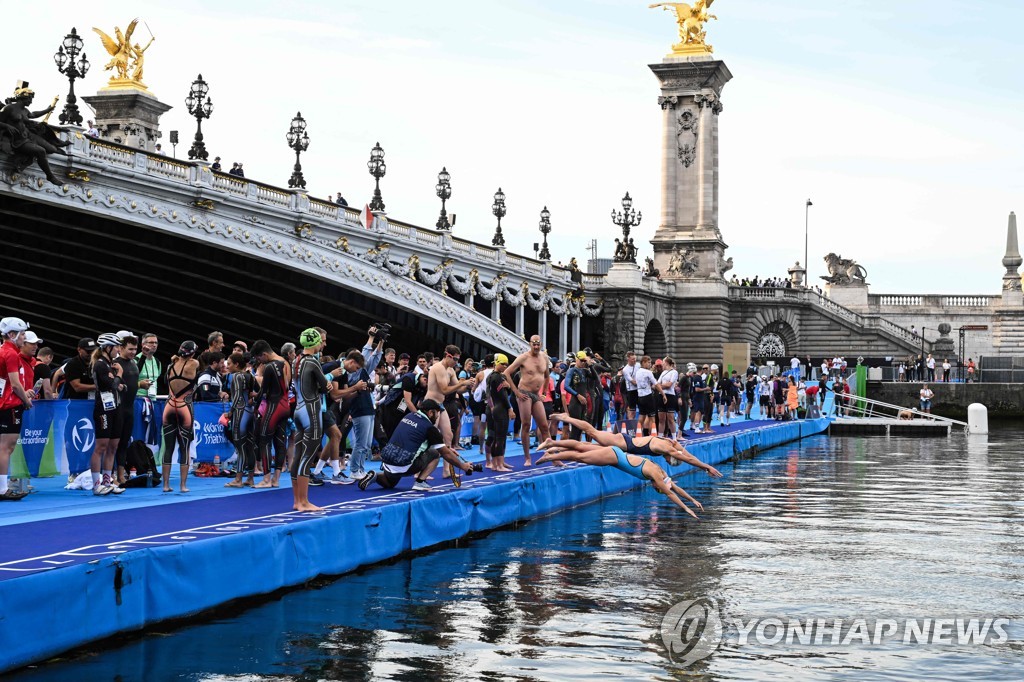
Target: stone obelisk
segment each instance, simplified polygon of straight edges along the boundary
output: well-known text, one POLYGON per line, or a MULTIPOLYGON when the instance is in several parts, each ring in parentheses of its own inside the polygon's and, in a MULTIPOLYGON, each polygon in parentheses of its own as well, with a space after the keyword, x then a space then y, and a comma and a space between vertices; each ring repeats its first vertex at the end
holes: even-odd
POLYGON ((1002 303, 1004 307, 1020 308, 1024 303, 1024 294, 1022 294, 1022 280, 1018 269, 1024 261, 1019 251, 1018 242, 1018 237, 1015 212, 1011 212, 1008 221, 1006 252, 1002 260, 1002 264, 1006 269, 1003 279, 1002 303))
MULTIPOLYGON (((655 265, 665 277, 694 281, 722 283, 724 272, 731 266, 723 256, 727 247, 718 226, 719 206, 719 115, 722 110, 721 93, 724 86, 733 76, 723 61, 713 58, 710 46, 705 43, 702 27, 680 29, 681 40, 661 62, 649 66, 660 81, 661 96, 657 100, 662 110, 662 197, 661 220, 653 241, 655 265)), ((706 21, 709 17, 700 2, 693 16, 706 21)), ((685 24, 680 16, 680 27, 685 24)))

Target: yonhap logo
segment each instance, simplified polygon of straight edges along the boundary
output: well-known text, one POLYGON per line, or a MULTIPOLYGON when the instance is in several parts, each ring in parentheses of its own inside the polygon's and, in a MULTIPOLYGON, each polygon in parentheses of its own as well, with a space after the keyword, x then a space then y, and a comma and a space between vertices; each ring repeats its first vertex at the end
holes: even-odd
POLYGON ((72 445, 79 451, 84 453, 89 451, 95 446, 95 431, 93 422, 88 418, 82 418, 74 426, 72 432, 72 445))
POLYGON ((693 601, 678 603, 666 612, 662 622, 661 635, 671 661, 678 666, 686 667, 713 654, 719 646, 723 637, 723 625, 719 605, 713 598, 704 598, 693 601))

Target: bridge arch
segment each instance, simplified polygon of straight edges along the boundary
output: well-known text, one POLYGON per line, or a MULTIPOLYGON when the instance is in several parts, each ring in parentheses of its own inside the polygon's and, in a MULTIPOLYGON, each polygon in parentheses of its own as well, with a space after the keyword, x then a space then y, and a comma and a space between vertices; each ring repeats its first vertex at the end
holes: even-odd
POLYGON ((661 321, 656 318, 649 321, 645 330, 643 346, 644 350, 644 354, 649 355, 653 359, 665 357, 668 353, 667 335, 661 321))

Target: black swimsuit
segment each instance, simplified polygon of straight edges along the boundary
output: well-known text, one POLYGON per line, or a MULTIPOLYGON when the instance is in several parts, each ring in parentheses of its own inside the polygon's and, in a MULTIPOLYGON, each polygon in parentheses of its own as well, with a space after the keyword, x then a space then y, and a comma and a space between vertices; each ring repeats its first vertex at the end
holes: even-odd
POLYGON ((654 456, 655 453, 653 453, 650 447, 650 440, 642 446, 636 446, 633 441, 633 437, 625 433, 622 434, 625 441, 626 447, 626 452, 630 454, 654 456))

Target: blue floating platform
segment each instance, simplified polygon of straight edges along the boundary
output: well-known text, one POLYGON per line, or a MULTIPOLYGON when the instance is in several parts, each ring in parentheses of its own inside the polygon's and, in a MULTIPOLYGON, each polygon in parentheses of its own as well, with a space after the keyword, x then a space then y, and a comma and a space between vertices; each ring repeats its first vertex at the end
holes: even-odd
MULTIPOLYGON (((0 522, 0 673, 12 670, 122 632, 135 631, 166 620, 192 616, 234 600, 253 597, 300 584, 321 575, 335 575, 483 531, 542 516, 628 490, 642 483, 617 469, 582 465, 522 467, 522 457, 509 456, 514 473, 485 472, 466 477, 458 490, 447 482, 428 493, 411 491, 412 478, 403 479, 400 489, 360 492, 356 486, 327 485, 310 489, 310 497, 324 512, 300 513, 291 511, 291 489, 224 489, 225 479, 190 479, 190 495, 138 489, 99 499, 84 491, 64 491, 60 480, 32 480, 39 490, 21 502, 3 505, 0 522)), ((749 421, 718 428, 716 434, 692 437, 686 444, 689 453, 714 466, 742 453, 762 450, 826 431, 829 419, 787 422, 749 421)), ((688 465, 670 466, 659 461, 674 477, 692 470, 688 465)), ((510 442, 506 451, 514 454, 522 447, 510 442)))

